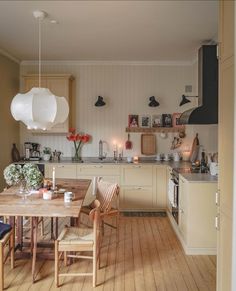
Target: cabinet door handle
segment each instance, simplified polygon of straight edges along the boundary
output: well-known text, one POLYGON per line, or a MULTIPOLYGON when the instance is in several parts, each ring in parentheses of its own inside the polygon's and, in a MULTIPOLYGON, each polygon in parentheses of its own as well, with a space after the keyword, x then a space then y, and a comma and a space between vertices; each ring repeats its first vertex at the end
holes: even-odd
POLYGON ((141 168, 141 165, 136 165, 134 166, 132 167, 134 168, 141 168))
POLYGON ((142 187, 135 187, 134 190, 142 190, 142 187))
POLYGON ((58 165, 60 166, 57 166, 57 168, 64 168, 66 166, 62 165, 58 165))
POLYGON ((220 191, 218 188, 218 190, 215 194, 215 203, 218 207, 220 204, 220 191))
POLYGON ((100 165, 96 165, 93 167, 98 168, 102 168, 104 166, 100 165))
POLYGON ((218 230, 219 232, 220 226, 220 218, 218 213, 215 217, 215 226, 216 230, 218 230))

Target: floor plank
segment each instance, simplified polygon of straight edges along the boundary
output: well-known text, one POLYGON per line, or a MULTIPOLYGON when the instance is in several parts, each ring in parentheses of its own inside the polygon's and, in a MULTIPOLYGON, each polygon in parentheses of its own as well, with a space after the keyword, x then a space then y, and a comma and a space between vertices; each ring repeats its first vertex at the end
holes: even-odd
MULTIPOLYGON (((102 239, 101 258, 101 268, 98 272, 98 285, 95 290, 108 291, 117 291, 124 290, 131 291, 156 290, 161 291, 168 290, 172 291, 197 290, 203 291, 208 290, 212 291, 216 290, 216 256, 186 256, 173 230, 167 217, 121 217, 120 222, 120 228, 119 243, 116 242, 116 230, 109 227, 105 227, 105 234, 102 239)), ((58 290, 83 291, 94 290, 91 277, 66 277, 60 278, 61 286, 56 289, 54 279, 54 260, 37 260, 37 282, 33 284, 31 274, 31 260, 22 260, 16 260, 16 268, 11 271, 9 261, 6 262, 5 269, 5 286, 11 291, 41 291, 48 290, 53 291, 58 290)), ((81 259, 64 268, 65 272, 90 271, 92 267, 92 262, 81 259)), ((46 240, 50 239, 50 223, 47 219, 45 222, 45 235, 39 239, 46 240)), ((68 224, 68 220, 59 220, 59 231, 61 231, 64 225, 68 224)))

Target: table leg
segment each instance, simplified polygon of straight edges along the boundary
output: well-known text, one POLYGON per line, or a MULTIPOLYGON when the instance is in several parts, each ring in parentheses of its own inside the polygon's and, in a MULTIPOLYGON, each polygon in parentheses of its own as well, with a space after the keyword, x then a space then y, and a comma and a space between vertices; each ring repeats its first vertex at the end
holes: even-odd
POLYGON ((54 224, 53 226, 54 222, 53 217, 51 217, 51 238, 53 241, 54 237, 54 224))
POLYGON ((33 223, 33 249, 32 266, 32 281, 34 284, 35 280, 35 268, 37 252, 37 240, 38 224, 38 217, 32 217, 33 223))
POLYGON ((23 243, 23 217, 19 216, 17 216, 17 244, 18 248, 22 251, 23 243))

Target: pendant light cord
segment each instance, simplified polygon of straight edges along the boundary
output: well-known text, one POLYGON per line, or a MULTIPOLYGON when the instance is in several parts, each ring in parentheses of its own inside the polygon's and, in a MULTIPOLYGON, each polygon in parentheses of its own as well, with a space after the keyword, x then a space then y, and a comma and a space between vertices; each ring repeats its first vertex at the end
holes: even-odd
POLYGON ((42 19, 43 18, 39 17, 39 88, 41 88, 41 23, 42 19))

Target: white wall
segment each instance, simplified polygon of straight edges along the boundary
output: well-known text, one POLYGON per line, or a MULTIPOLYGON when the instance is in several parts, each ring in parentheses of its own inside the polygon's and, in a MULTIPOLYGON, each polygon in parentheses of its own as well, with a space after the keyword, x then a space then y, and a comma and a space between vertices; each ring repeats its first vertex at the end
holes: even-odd
MULTIPOLYGON (((107 141, 109 148, 105 149, 108 153, 108 156, 112 156, 112 142, 114 139, 118 142, 124 145, 127 135, 125 129, 128 123, 128 114, 159 114, 166 113, 181 112, 193 106, 197 99, 191 98, 192 102, 179 108, 180 97, 185 91, 185 85, 193 85, 193 90, 192 95, 197 95, 197 68, 196 64, 192 65, 180 64, 173 65, 141 64, 119 64, 115 63, 103 64, 99 64, 75 62, 50 62, 44 63, 43 72, 48 73, 71 73, 75 77, 76 87, 76 127, 78 131, 89 133, 93 138, 91 143, 83 146, 82 156, 98 156, 98 143, 100 139, 107 141), (156 96, 161 105, 156 108, 152 108, 148 107, 148 98, 153 95, 156 96), (108 104, 104 107, 95 107, 94 104, 98 95, 103 96, 108 104)), ((26 141, 38 142, 44 146, 49 146, 53 149, 61 150, 65 156, 71 156, 73 153, 73 145, 66 140, 65 136, 39 136, 31 134, 21 125, 21 148, 23 148, 23 143, 26 141)), ((217 126, 187 126, 187 136, 184 142, 184 148, 190 147, 194 136, 198 131, 200 140, 206 150, 213 151, 217 151, 217 126)), ((157 142, 158 152, 170 152, 170 147, 174 134, 169 134, 167 139, 161 139, 159 134, 156 134, 157 138, 157 142)), ((124 156, 133 155, 140 155, 140 133, 132 133, 131 136, 134 146, 131 151, 124 151, 124 156)), ((21 65, 21 74, 33 73, 38 71, 37 65, 26 63, 21 65)))

